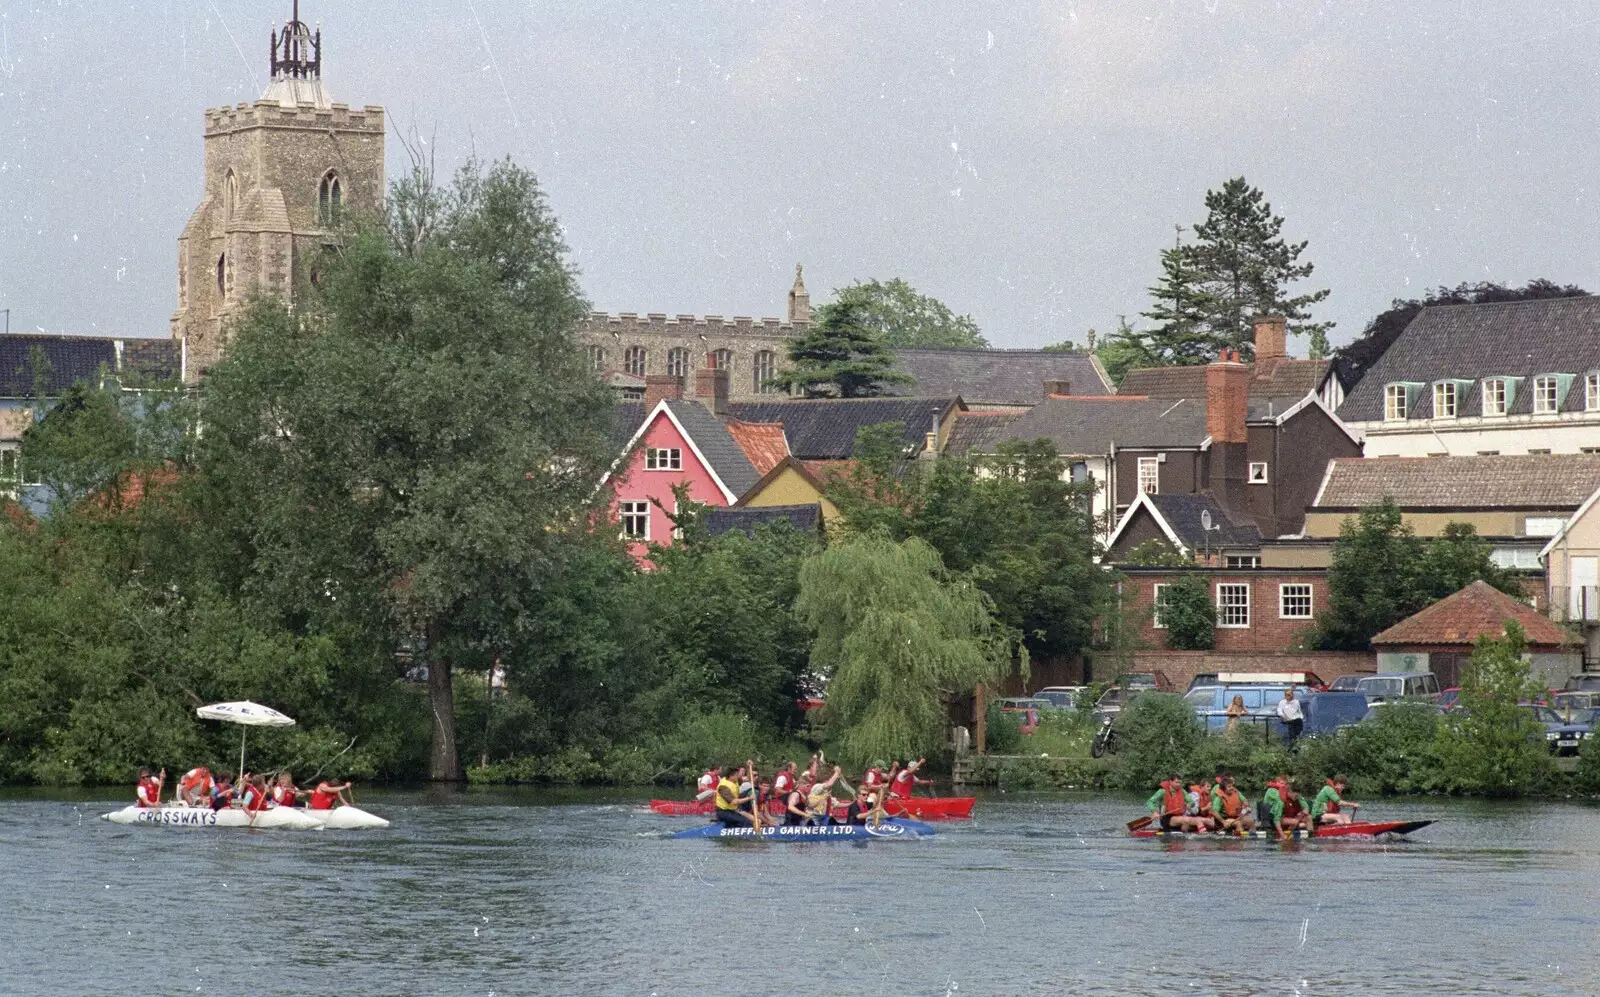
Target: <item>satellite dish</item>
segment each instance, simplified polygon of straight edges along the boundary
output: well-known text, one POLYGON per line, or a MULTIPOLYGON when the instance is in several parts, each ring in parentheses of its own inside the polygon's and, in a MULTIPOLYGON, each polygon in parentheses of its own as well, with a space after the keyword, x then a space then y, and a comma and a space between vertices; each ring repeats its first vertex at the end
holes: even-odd
POLYGON ((1202 529, 1206 531, 1211 531, 1213 524, 1212 517, 1209 510, 1202 510, 1200 518, 1202 529))

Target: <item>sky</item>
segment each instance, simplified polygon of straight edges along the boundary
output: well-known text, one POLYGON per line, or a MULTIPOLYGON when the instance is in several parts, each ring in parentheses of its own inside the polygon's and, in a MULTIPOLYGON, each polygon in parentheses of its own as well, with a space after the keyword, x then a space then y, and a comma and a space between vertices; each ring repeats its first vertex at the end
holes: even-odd
MULTIPOLYGON (((335 101, 388 108, 390 177, 406 169, 405 134, 446 170, 467 156, 510 157, 539 174, 596 310, 778 316, 798 262, 816 303, 853 280, 900 277, 976 320, 994 346, 1035 347, 1138 320, 1175 229, 1204 219, 1204 192, 1239 174, 1263 190, 1317 270, 1305 287, 1332 289, 1314 315, 1337 322, 1332 341, 1345 342, 1392 299, 1463 281, 1547 278, 1600 290, 1600 9, 1590 2, 1105 0, 859 2, 602 0, 303 0, 302 18, 324 29, 324 79, 335 101)), ((176 296, 176 238, 201 195, 202 110, 257 98, 266 85, 269 29, 288 15, 290 0, 0 0, 0 302, 13 330, 132 336, 166 335, 176 296)))

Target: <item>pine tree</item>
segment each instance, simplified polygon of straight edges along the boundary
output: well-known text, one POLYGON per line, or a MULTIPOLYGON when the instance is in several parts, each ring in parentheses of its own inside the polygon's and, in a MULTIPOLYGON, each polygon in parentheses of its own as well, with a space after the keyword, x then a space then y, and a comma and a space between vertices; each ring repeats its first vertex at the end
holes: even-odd
POLYGON ((1233 345, 1232 337, 1219 333, 1210 320, 1217 307, 1217 300, 1203 282, 1204 276, 1197 268, 1196 247, 1177 245, 1162 252, 1162 278, 1158 284, 1148 289, 1153 301, 1151 309, 1141 314, 1155 323, 1153 328, 1138 333, 1151 365, 1162 366, 1206 364, 1224 349, 1233 345))
POLYGON ((798 387, 809 397, 835 396, 843 398, 866 397, 883 394, 887 386, 912 382, 909 376, 893 370, 894 356, 870 331, 861 304, 842 301, 831 306, 819 321, 812 324, 805 335, 793 341, 789 349, 789 359, 793 367, 769 383, 791 389, 798 387))

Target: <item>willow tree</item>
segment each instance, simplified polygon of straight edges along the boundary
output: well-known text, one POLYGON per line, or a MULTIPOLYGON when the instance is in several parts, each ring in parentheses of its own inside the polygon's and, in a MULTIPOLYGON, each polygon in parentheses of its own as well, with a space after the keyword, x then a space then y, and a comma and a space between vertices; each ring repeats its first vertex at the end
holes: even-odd
POLYGON ((812 669, 828 679, 826 714, 848 756, 861 759, 913 758, 937 749, 944 741, 944 698, 1002 678, 1019 660, 1024 668, 1028 659, 1015 634, 994 622, 988 598, 969 581, 949 575, 935 549, 917 537, 898 543, 880 535, 869 535, 833 547, 807 561, 801 568, 797 614, 818 633, 811 652, 812 669))

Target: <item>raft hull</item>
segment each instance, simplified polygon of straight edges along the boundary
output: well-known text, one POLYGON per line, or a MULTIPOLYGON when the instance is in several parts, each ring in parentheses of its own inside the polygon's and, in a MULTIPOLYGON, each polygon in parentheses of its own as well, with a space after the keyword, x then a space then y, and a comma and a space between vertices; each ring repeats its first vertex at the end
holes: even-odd
POLYGON ((758 830, 751 827, 727 827, 714 823, 674 833, 671 838, 682 840, 703 839, 762 841, 767 842, 805 842, 884 840, 913 840, 934 835, 937 831, 930 825, 915 821, 896 819, 886 819, 876 828, 866 825, 831 825, 819 827, 801 826, 766 826, 758 830))
MULTIPOLYGON (((1349 824, 1321 826, 1309 832, 1297 829, 1290 836, 1298 841, 1309 838, 1320 839, 1343 837, 1374 837, 1382 835, 1405 835, 1432 824, 1432 820, 1417 821, 1353 822, 1349 824)), ((1215 840, 1219 841, 1248 839, 1261 840, 1275 840, 1277 836, 1268 831, 1257 830, 1249 834, 1237 835, 1215 834, 1199 834, 1181 831, 1165 831, 1147 828, 1130 832, 1133 837, 1170 839, 1215 840)))
POLYGON ((379 829, 391 827, 390 821, 353 806, 342 806, 329 810, 319 810, 307 809, 295 811, 319 822, 324 828, 336 830, 352 830, 379 829))
MULTIPOLYGON (((923 820, 936 819, 969 819, 976 801, 974 797, 912 797, 908 799, 891 797, 885 804, 885 812, 894 817, 908 816, 923 820)), ((670 816, 709 816, 714 810, 713 801, 650 800, 649 807, 652 812, 670 816)), ((834 808, 835 816, 842 819, 846 805, 841 803, 834 808)), ((768 806, 768 813, 782 814, 782 807, 775 803, 768 806)))
POLYGON ((157 808, 127 807, 101 816, 104 820, 125 825, 141 824, 174 827, 201 828, 237 828, 303 830, 317 830, 323 827, 323 822, 292 808, 274 808, 251 815, 242 809, 230 808, 218 811, 195 807, 165 806, 157 808))

